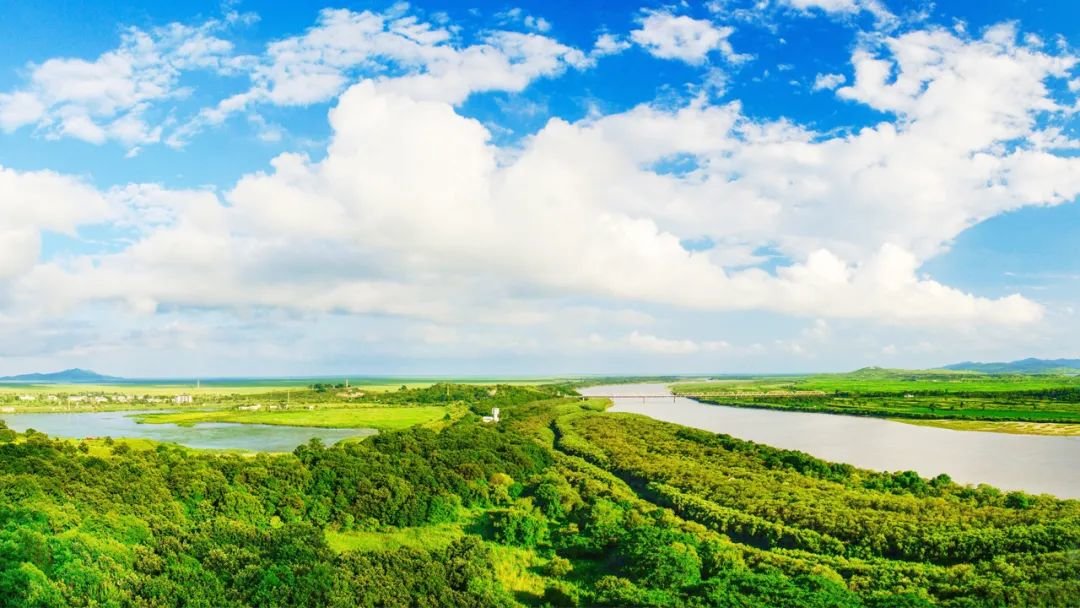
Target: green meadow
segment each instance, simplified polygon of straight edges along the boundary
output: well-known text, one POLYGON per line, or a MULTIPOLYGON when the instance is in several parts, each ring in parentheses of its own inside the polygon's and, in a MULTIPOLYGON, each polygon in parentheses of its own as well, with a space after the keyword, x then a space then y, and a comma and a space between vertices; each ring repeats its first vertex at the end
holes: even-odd
POLYGON ((145 414, 135 418, 141 423, 160 424, 167 423, 185 425, 209 422, 218 422, 248 424, 261 424, 331 428, 373 428, 381 431, 402 429, 439 420, 447 415, 449 408, 444 406, 386 407, 358 407, 349 407, 281 410, 277 411, 244 411, 234 410, 191 411, 145 414))
POLYGON ((677 394, 692 395, 704 402, 732 406, 868 416, 927 422, 937 420, 949 428, 984 431, 1001 430, 1005 432, 1032 434, 1073 434, 1071 429, 1053 425, 1080 424, 1080 377, 1069 375, 992 375, 970 372, 893 370, 869 368, 846 374, 728 379, 674 383, 671 389, 677 394), (1031 423, 1026 425, 993 426, 989 423, 1031 423), (980 421, 987 424, 957 425, 958 421, 980 421))

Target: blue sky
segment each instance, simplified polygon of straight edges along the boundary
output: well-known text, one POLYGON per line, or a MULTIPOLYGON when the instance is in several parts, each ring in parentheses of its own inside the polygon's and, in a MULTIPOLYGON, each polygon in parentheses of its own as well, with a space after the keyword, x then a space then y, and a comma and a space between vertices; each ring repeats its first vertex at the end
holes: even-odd
POLYGON ((1078 131, 1080 8, 1071 2, 903 2, 884 0, 721 0, 697 3, 521 2, 181 3, 1 2, 0 71, 0 337, 0 373, 77 366, 123 375, 493 374, 726 372, 843 370, 867 365, 929 367, 964 359, 1078 356, 1080 265, 1075 254, 1080 220, 1080 135, 1078 131))

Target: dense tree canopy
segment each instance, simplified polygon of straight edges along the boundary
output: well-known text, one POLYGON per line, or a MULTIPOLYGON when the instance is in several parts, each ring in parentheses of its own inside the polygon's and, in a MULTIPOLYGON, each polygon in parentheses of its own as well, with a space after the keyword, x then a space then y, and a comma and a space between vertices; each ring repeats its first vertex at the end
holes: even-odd
POLYGON ((789 607, 1065 606, 1080 595, 1080 502, 954 484, 945 476, 925 480, 911 472, 874 472, 635 416, 606 414, 598 403, 558 397, 558 390, 542 388, 441 387, 425 392, 405 390, 420 399, 449 393, 478 410, 503 407, 503 422, 485 425, 470 413, 458 421, 388 433, 331 448, 314 441, 288 454, 241 455, 200 452, 167 445, 138 450, 119 440, 106 449, 29 433, 16 437, 0 424, 0 606, 461 606, 562 605, 732 607, 789 607), (364 540, 355 547, 331 543, 329 539, 364 540), (391 542, 407 535, 413 545, 391 542))

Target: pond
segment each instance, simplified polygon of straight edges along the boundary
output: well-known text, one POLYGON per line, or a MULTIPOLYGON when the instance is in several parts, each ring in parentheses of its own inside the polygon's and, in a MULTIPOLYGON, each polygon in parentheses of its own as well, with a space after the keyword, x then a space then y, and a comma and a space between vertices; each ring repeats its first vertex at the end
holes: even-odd
MULTIPOLYGON (((863 468, 888 471, 913 470, 928 478, 946 472, 954 481, 967 484, 986 483, 1003 489, 1052 494, 1064 498, 1080 498, 1080 437, 1045 436, 963 431, 918 426, 876 418, 744 408, 706 404, 684 398, 648 399, 619 397, 609 411, 643 414, 655 419, 736 437, 780 448, 799 450, 829 461, 847 463, 863 468)), ((664 384, 592 386, 579 391, 587 395, 671 395, 664 384)))
POLYGON ((22 432, 30 428, 53 437, 81 439, 90 437, 141 438, 174 443, 193 448, 273 452, 287 452, 315 437, 329 445, 347 438, 377 434, 377 430, 361 428, 341 429, 254 424, 218 423, 203 423, 187 426, 171 424, 139 424, 131 416, 140 412, 126 411, 104 412, 18 413, 0 415, 11 429, 22 432))

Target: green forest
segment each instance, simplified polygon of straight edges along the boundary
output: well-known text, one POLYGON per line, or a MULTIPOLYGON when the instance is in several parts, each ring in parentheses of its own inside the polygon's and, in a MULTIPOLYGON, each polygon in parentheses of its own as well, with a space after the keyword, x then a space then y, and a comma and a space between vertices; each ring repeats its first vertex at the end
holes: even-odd
POLYGON ((635 606, 745 608, 855 608, 1069 606, 1080 602, 1080 502, 957 484, 943 475, 928 480, 910 472, 875 472, 633 415, 606 413, 606 400, 573 398, 567 385, 533 387, 439 385, 395 391, 382 399, 400 408, 454 400, 468 405, 441 420, 329 447, 315 440, 287 454, 229 454, 115 441, 105 451, 74 441, 0 429, 0 606, 231 607, 341 606, 635 606), (494 406, 503 410, 498 423, 480 421, 494 406))

